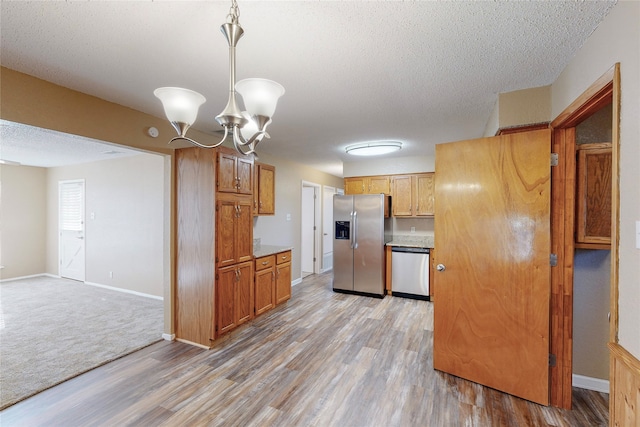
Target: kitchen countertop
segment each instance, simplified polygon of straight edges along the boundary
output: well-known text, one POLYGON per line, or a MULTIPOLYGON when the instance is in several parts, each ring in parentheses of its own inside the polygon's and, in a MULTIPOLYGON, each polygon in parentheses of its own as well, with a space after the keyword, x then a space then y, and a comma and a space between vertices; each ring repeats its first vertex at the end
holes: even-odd
POLYGON ((255 258, 257 258, 274 254, 281 252, 288 251, 293 249, 293 247, 289 246, 266 245, 262 244, 259 246, 254 246, 253 254, 255 258))
POLYGON ((415 247, 422 248, 434 248, 434 236, 422 236, 400 235, 394 235, 391 241, 385 244, 388 246, 415 247))

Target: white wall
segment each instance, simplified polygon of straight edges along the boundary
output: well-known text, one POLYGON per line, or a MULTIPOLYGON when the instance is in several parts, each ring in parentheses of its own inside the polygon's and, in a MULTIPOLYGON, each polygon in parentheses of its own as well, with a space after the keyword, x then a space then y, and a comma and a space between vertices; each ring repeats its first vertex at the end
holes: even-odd
POLYGON ((26 166, 6 165, 0 165, 0 176, 1 196, 0 203, 0 264, 4 267, 0 271, 0 279, 6 279, 41 274, 45 273, 45 260, 46 248, 45 244, 46 226, 46 169, 26 166))
POLYGON ((46 271, 51 274, 58 274, 58 241, 57 232, 58 210, 58 180, 85 179, 86 235, 86 282, 115 287, 156 296, 163 297, 164 273, 163 258, 164 204, 164 158, 158 155, 141 154, 136 156, 71 166, 49 168, 47 175, 47 254, 46 271))
POLYGON ((366 176, 379 175, 404 174, 426 172, 435 172, 435 155, 433 156, 399 157, 369 158, 360 161, 346 162, 343 165, 343 177, 366 176))
POLYGON ((552 117, 556 117, 561 112, 594 82, 617 62, 621 64, 621 89, 622 93, 620 119, 620 218, 619 275, 619 343, 636 357, 640 358, 640 252, 635 246, 635 221, 640 220, 640 112, 640 24, 640 2, 632 1, 619 1, 608 16, 598 27, 552 85, 552 117))

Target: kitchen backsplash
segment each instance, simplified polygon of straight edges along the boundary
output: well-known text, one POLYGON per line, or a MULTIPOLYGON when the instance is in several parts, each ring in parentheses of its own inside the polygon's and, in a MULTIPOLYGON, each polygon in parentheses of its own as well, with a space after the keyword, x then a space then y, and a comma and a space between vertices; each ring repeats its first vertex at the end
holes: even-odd
POLYGON ((428 236, 432 236, 434 233, 434 218, 393 218, 393 235, 405 235, 428 236))

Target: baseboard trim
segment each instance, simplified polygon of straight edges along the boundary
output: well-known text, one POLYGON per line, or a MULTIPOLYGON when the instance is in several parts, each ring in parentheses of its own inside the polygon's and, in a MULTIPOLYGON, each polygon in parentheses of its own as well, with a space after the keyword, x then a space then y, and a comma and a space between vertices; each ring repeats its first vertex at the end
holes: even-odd
POLYGON ((302 278, 298 278, 298 279, 293 280, 291 284, 293 286, 295 286, 301 283, 302 282, 302 278))
POLYGON ((175 334, 169 334, 163 333, 162 336, 163 339, 167 341, 174 341, 175 339, 175 334))
POLYGON ((174 339, 179 342, 187 344, 201 348, 206 350, 210 350, 212 348, 208 346, 207 346, 197 343, 187 340, 179 338, 174 339))
POLYGON ((149 294, 135 291, 116 287, 114 287, 93 282, 84 281, 86 285, 94 286, 107 289, 121 292, 135 295, 162 301, 165 299, 159 296, 149 294))
POLYGON ((39 277, 43 277, 60 278, 60 276, 47 273, 39 273, 41 274, 37 274, 10 278, 0 280, 0 283, 25 279, 27 279, 39 277))
POLYGON ((572 383, 573 387, 581 388, 609 394, 610 385, 608 380, 606 380, 574 374, 572 376, 572 383))

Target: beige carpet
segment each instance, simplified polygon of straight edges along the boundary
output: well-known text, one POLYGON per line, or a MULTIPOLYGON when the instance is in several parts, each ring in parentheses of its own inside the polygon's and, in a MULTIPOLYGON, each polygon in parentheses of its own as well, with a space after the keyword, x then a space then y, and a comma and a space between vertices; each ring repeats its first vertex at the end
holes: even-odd
POLYGON ((101 288, 70 280, 45 277, 34 278, 0 283, 0 410, 65 380, 160 340, 163 330, 163 301, 101 288))

